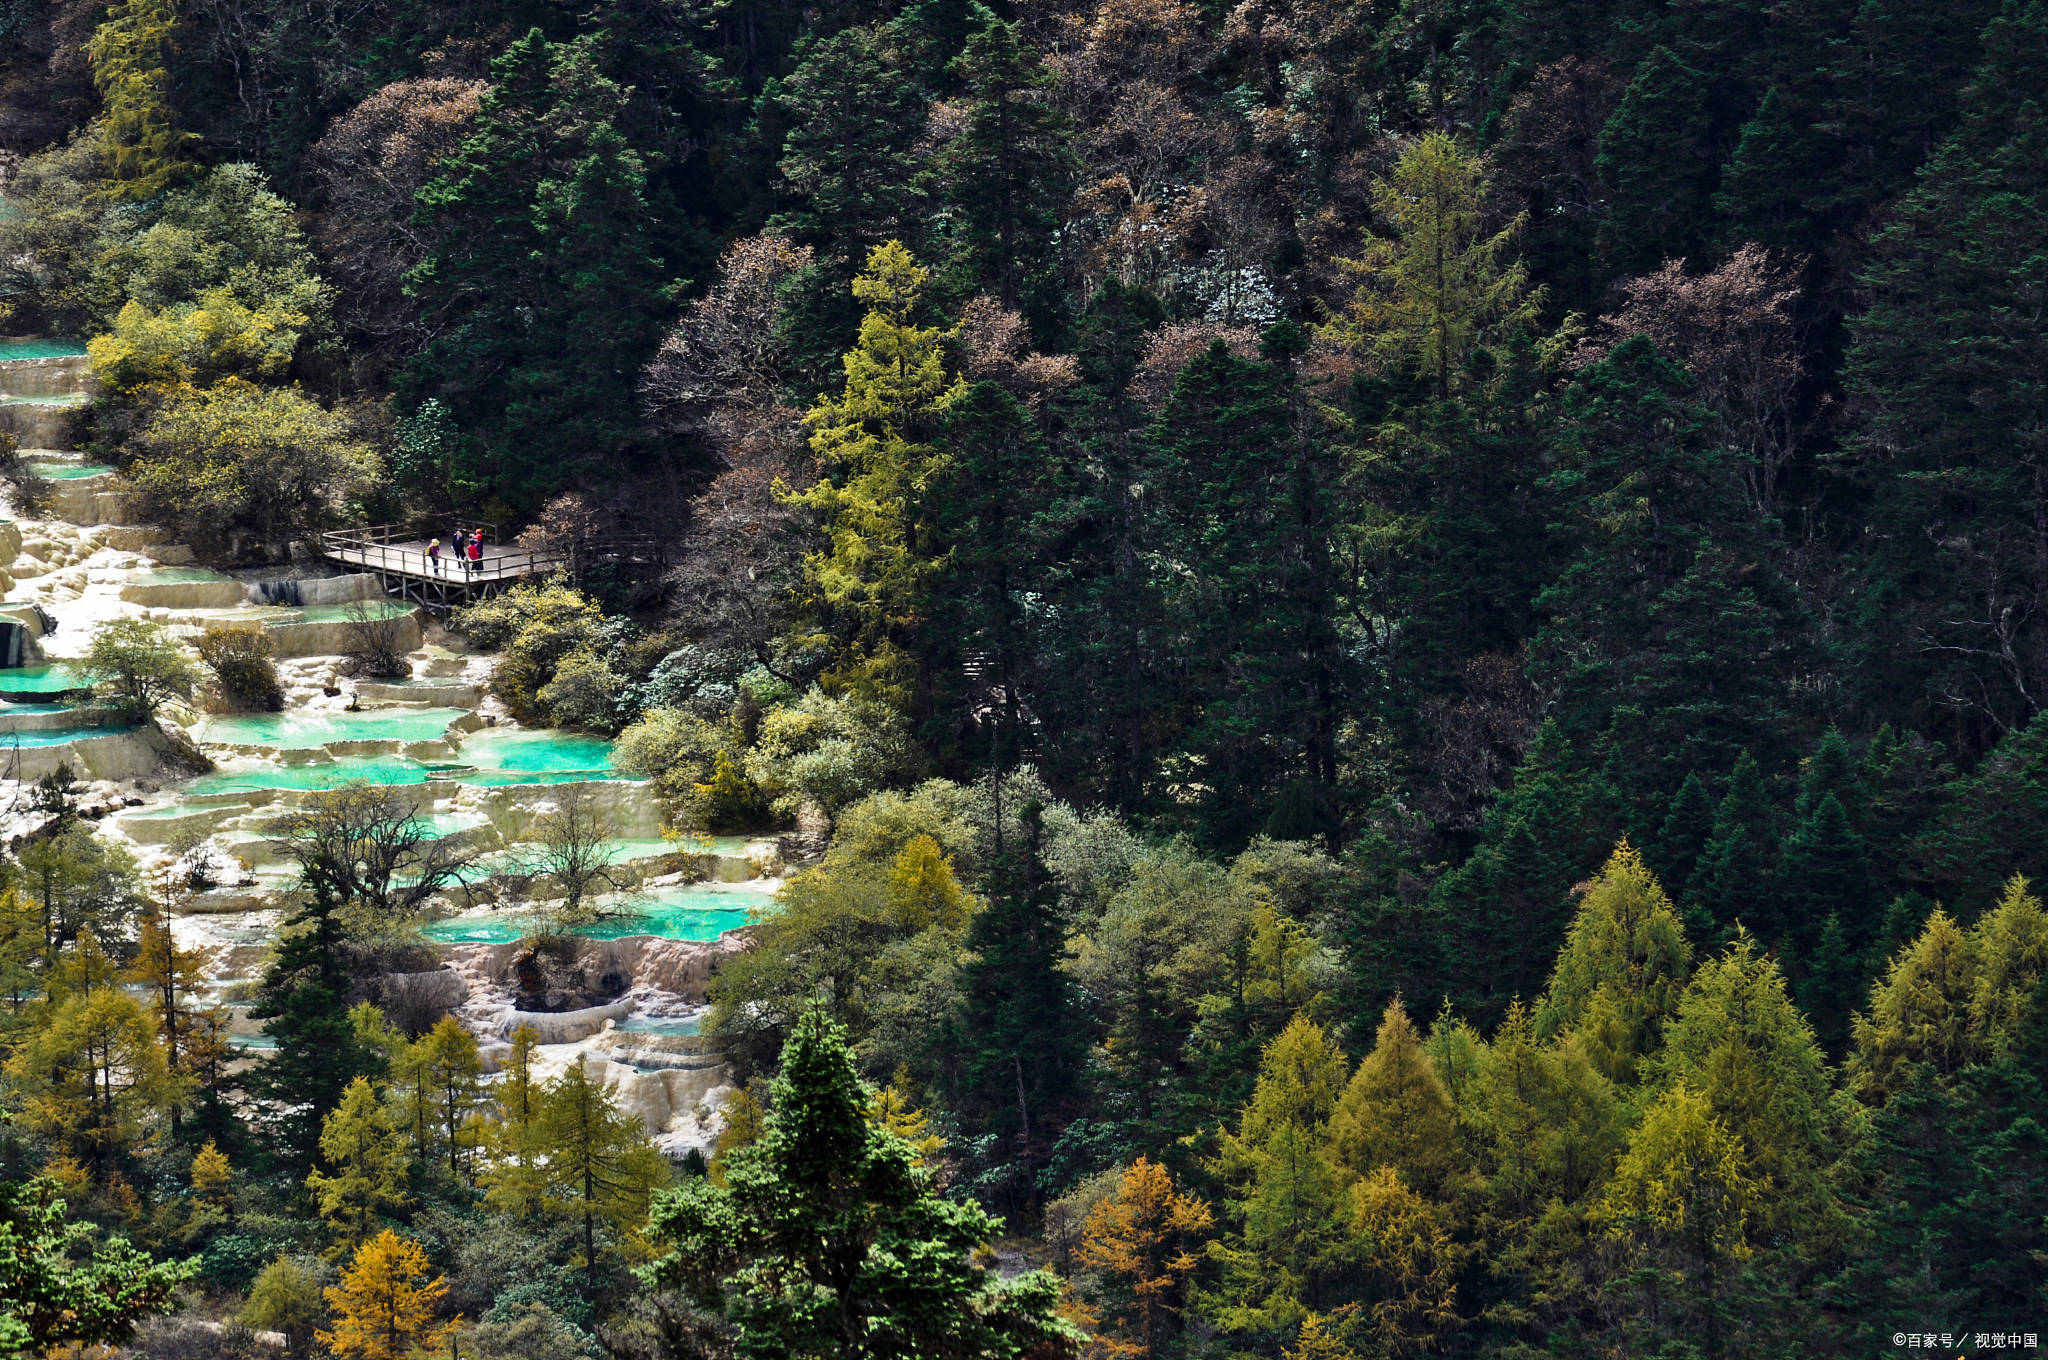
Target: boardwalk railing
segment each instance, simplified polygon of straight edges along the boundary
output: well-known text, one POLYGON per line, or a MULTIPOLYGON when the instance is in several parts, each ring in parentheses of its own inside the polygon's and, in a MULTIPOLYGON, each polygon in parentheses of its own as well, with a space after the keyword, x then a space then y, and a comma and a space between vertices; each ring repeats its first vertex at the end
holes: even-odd
POLYGON ((445 543, 438 561, 427 553, 427 540, 409 525, 390 525, 327 532, 322 535, 322 552, 328 559, 377 573, 389 590, 439 609, 487 594, 510 582, 567 569, 572 563, 568 552, 494 544, 492 526, 484 526, 485 542, 479 559, 470 563, 456 557, 452 543, 445 543))

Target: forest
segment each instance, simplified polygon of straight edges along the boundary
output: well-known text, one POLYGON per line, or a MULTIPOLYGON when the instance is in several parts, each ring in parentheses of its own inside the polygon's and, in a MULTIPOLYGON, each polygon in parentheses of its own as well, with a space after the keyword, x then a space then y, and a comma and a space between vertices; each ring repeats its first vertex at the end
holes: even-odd
MULTIPOLYGON (((424 848, 407 807, 356 785, 314 797, 278 835, 298 876, 247 1004, 266 1038, 248 1062, 171 926, 177 890, 104 837, 62 778, 26 788, 0 872, 0 1357, 628 1360, 946 1357, 1033 1360, 1669 1360, 2037 1350, 2048 1313, 2048 262, 2048 0, 0 0, 0 334, 76 340, 93 383, 66 436, 213 566, 288 564, 333 528, 476 525, 569 565, 453 614, 510 723, 606 738, 679 837, 776 836, 792 867, 707 980, 705 1029, 733 1080, 714 1146, 666 1153, 579 1063, 544 1077, 531 1027, 493 1049, 455 1019, 400 1014, 377 980, 434 952, 417 927, 457 871, 424 848)), ((101 698, 143 725, 204 689, 271 709, 272 663, 132 625, 92 640, 101 698)), ((0 431, 0 469, 19 519, 56 492, 0 431)))

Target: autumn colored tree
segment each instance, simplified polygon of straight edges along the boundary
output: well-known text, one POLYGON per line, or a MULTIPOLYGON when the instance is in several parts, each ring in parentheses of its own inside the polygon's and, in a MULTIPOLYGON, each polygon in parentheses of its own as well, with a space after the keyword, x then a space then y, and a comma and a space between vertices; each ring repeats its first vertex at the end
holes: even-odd
POLYGON ((1299 1015, 1266 1048, 1251 1101, 1243 1108, 1236 1129, 1225 1131, 1213 1167, 1233 1188, 1222 1209, 1235 1230, 1208 1246, 1225 1274, 1210 1313, 1227 1332, 1294 1336, 1312 1315, 1336 1305, 1336 1285, 1348 1263, 1344 1189, 1351 1174, 1326 1157, 1327 1126, 1345 1086, 1348 1063, 1320 1027, 1299 1015))
POLYGON ((176 54, 177 9, 171 0, 124 0, 111 7, 85 47, 104 109, 105 147, 117 195, 130 200, 149 199, 162 191, 187 169, 194 134, 184 131, 171 101, 171 68, 176 54))
POLYGON ((1485 340, 1532 326, 1541 310, 1544 296, 1530 285, 1526 268, 1508 254, 1520 221, 1488 234, 1483 225, 1486 185, 1479 160, 1446 135, 1431 132, 1403 154, 1391 175, 1373 183, 1374 211, 1398 234, 1372 238, 1364 255, 1341 263, 1360 282, 1332 332, 1347 345, 1370 350, 1428 380, 1438 397, 1448 396, 1472 349, 1485 340))
POLYGON ((171 1110, 186 1098, 188 1083, 171 1070, 152 1017, 129 992, 103 983, 43 1003, 37 1026, 6 1061, 6 1072, 22 1101, 22 1121, 92 1167, 98 1178, 110 1176, 121 1161, 147 1148, 168 1125, 171 1110))
POLYGON ((1632 1080, 1637 1065, 1657 1051, 1663 1025, 1674 1012, 1690 968, 1690 947, 1671 903, 1637 851, 1623 840, 1583 896, 1549 986, 1534 1012, 1536 1034, 1545 1039, 1569 1031, 1608 1078, 1624 1084, 1632 1080))
POLYGON ((1687 1311, 1670 1322, 1657 1318, 1654 1303, 1646 1310, 1652 1338, 1697 1329, 1707 1356, 1718 1356, 1727 1326, 1726 1293, 1732 1268, 1751 1253, 1750 1228, 1759 1207, 1759 1187, 1745 1159, 1740 1142, 1712 1112, 1705 1100, 1682 1085, 1673 1086, 1650 1108, 1630 1135, 1628 1148, 1593 1215, 1596 1221, 1640 1252, 1653 1280, 1662 1277, 1662 1289, 1686 1298, 1687 1311))
POLYGON ((1389 1002, 1377 1030, 1374 1047, 1350 1078, 1329 1120, 1330 1155, 1360 1176, 1387 1165, 1396 1169, 1415 1189, 1434 1194, 1453 1173, 1457 1159, 1450 1099, 1400 1000, 1389 1002))
POLYGON ((1214 1224, 1214 1213, 1204 1201, 1177 1188, 1167 1167, 1140 1155, 1124 1171, 1115 1191, 1088 1215, 1077 1260, 1085 1268, 1100 1274, 1111 1329, 1097 1338, 1110 1354, 1152 1360, 1168 1335, 1181 1305, 1182 1288, 1200 1261, 1194 1250, 1214 1224))
POLYGON ((435 1312, 449 1289, 445 1277, 434 1274, 419 1243, 387 1229, 361 1244, 343 1269, 340 1283, 323 1291, 334 1316, 332 1330, 322 1329, 314 1333, 318 1342, 341 1360, 408 1360, 420 1352, 439 1348, 457 1324, 435 1322, 435 1312))
POLYGON ((1834 1074, 1806 1021, 1793 1004, 1779 966, 1744 932, 1725 953, 1702 965, 1685 990, 1665 1031, 1666 1049, 1655 1064, 1661 1074, 1699 1096, 1730 1134, 1740 1141, 1744 1163, 1758 1190, 1755 1221, 1761 1228, 1823 1240, 1843 1228, 1832 1184, 1842 1147, 1854 1144, 1860 1121, 1852 1103, 1836 1090, 1834 1074))
POLYGON ((533 1059, 539 1044, 537 1031, 524 1023, 515 1029, 501 1079, 493 1088, 495 1118, 490 1121, 489 1159, 481 1175, 489 1204, 523 1218, 540 1211, 542 1194, 540 1152, 535 1129, 542 1107, 543 1085, 534 1074, 533 1059))

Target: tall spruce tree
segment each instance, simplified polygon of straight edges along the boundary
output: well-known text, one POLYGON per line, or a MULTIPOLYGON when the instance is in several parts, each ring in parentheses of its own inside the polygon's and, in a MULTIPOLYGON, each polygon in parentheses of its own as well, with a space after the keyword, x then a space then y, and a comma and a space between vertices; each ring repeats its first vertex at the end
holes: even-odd
POLYGON ((600 72, 596 40, 589 36, 556 45, 534 28, 497 58, 474 130, 420 195, 417 221, 430 253, 406 278, 433 338, 405 367, 400 394, 415 409, 431 397, 446 411, 455 431, 429 484, 415 490, 468 507, 496 501, 528 514, 550 496, 633 454, 639 438, 633 380, 657 344, 673 291, 662 262, 651 253, 643 159, 616 125, 628 93, 600 72))
POLYGON ((2034 715, 2047 682, 2048 517, 2048 328, 2013 311, 2014 300, 2048 287, 2048 268, 2037 246, 2048 230, 2048 75, 2038 57, 2048 39, 2048 4, 2009 5, 1984 31, 1982 64, 1963 94, 1960 125, 1934 154, 1874 245, 1860 281, 1871 304, 1852 324, 1845 378, 1859 419, 1844 458, 1873 498, 1860 566, 1863 701, 1887 714, 1927 702, 1953 711, 1962 748, 1976 752, 2034 715))
POLYGON ((248 1086, 266 1099, 278 1151, 287 1165, 301 1171, 310 1167, 319 1149, 324 1117, 337 1106, 353 1081, 382 1075, 385 1055, 364 1044, 347 1006, 351 980, 343 953, 344 932, 339 903, 317 888, 286 918, 270 962, 260 982, 251 1017, 264 1022, 263 1032, 275 1045, 247 1079, 248 1086))
POLYGON ((1062 308, 1056 242, 1061 216, 1078 168, 1069 146, 1068 124, 1049 97, 1054 78, 1015 24, 996 20, 971 36, 950 69, 964 85, 966 126, 942 154, 938 167, 943 199, 955 220, 947 224, 951 259, 945 272, 953 289, 963 293, 990 285, 1006 307, 1023 307, 1038 336, 1048 339, 1056 333, 1062 308))
POLYGON ((650 1285, 682 1289, 726 1318, 743 1353, 876 1360, 913 1353, 1018 1357, 1079 1340, 1057 1313, 1058 1280, 1044 1271, 1002 1279, 978 1257, 999 1223, 977 1205, 940 1199, 908 1142, 870 1120, 871 1095, 860 1081, 842 1031, 815 1005, 800 1018, 784 1051, 766 1124, 759 1140, 725 1158, 725 1185, 697 1179, 655 1198, 650 1232, 671 1251, 641 1273, 650 1285))

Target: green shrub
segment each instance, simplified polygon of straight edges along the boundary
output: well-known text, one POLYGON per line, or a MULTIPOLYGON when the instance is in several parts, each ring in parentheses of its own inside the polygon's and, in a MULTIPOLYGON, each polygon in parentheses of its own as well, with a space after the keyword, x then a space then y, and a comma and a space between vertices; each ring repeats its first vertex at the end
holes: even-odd
POLYGON ((92 679, 97 697, 119 716, 136 723, 151 722, 166 703, 189 700, 201 677, 165 625, 140 619, 114 619, 98 627, 82 660, 83 668, 92 679))
MULTIPOLYGON (((545 723, 550 720, 549 708, 540 695, 571 656, 597 656, 605 635, 606 620, 600 608, 585 595, 556 580, 542 585, 522 585, 456 612, 451 623, 476 646, 500 653, 493 675, 492 690, 521 722, 545 723)), ((588 675, 557 696, 565 700, 565 709, 582 715, 592 703, 588 675)))
POLYGON ((262 630, 224 625, 207 625, 196 645, 200 660, 212 678, 219 697, 230 707, 266 711, 281 711, 284 701, 276 670, 273 647, 262 630))

